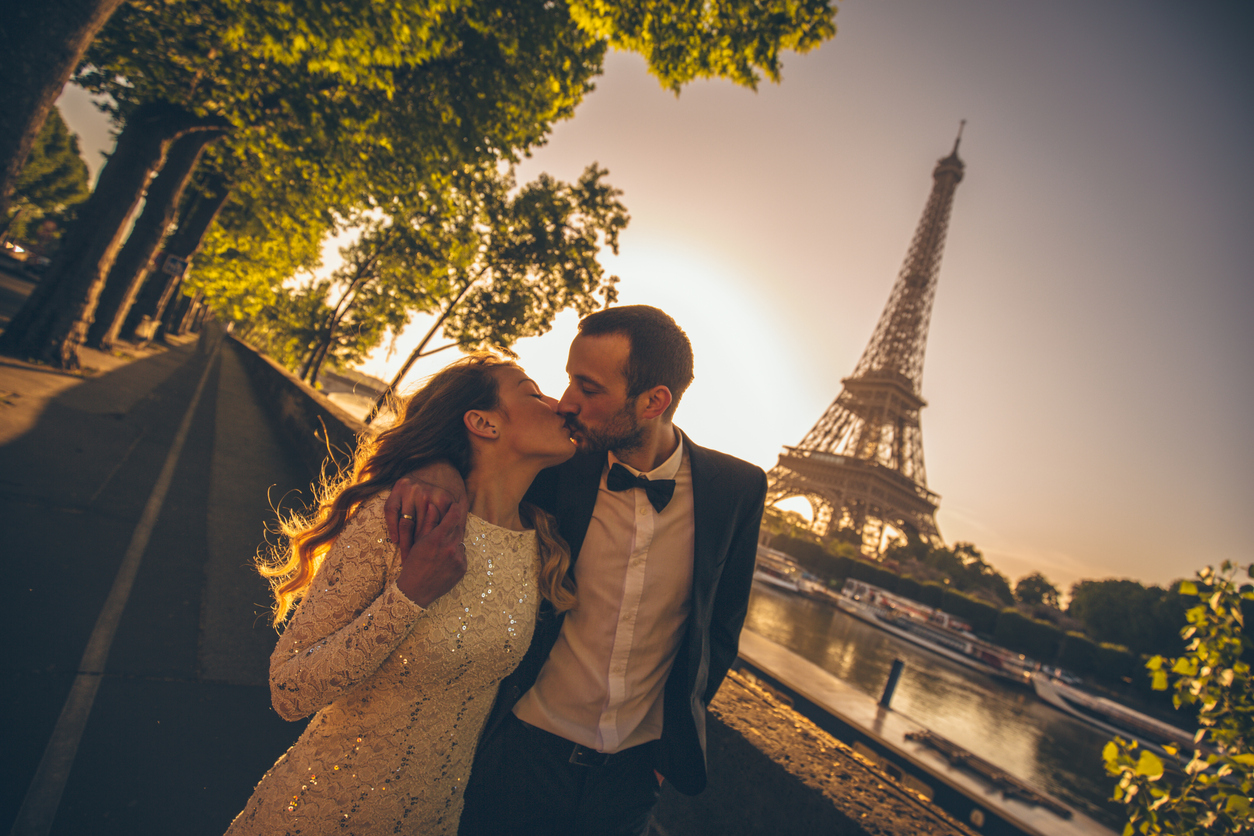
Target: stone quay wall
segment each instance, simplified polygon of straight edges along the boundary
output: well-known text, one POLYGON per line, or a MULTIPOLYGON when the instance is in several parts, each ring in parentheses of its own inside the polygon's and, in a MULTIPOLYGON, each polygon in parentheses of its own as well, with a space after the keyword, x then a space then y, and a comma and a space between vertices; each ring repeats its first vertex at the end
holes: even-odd
POLYGON ((269 357, 233 336, 227 346, 235 349, 263 402, 301 460, 315 477, 329 467, 330 472, 350 464, 357 437, 367 429, 366 425, 319 393, 269 357))
MULTIPOLYGON (((651 825, 651 834, 665 836, 723 836, 835 834, 857 836, 911 836, 918 833, 939 836, 975 836, 973 831, 892 778, 889 774, 791 708, 787 700, 749 674, 732 671, 720 689, 708 712, 707 749, 710 777, 708 788, 698 796, 686 797, 665 785, 651 825)), ((328 441, 337 466, 344 466, 364 425, 266 356, 238 340, 231 340, 268 409, 312 474, 321 473, 328 455, 328 441)))

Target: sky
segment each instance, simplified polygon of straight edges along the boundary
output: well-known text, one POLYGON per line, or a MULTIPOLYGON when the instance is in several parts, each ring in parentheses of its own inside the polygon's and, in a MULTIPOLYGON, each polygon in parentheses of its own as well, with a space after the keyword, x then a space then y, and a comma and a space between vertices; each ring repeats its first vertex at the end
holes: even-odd
MULTIPOLYGON (((1012 581, 1038 570, 1064 590, 1079 579, 1126 578, 1162 585, 1224 560, 1254 561, 1242 521, 1254 505, 1254 446, 1245 433, 1254 410, 1254 260, 1254 56, 1244 39, 1254 16, 1240 2, 996 2, 992 0, 847 0, 839 5, 836 37, 813 53, 784 55, 783 81, 753 91, 720 81, 691 83, 678 97, 662 89, 635 55, 612 52, 595 90, 518 171, 520 182, 544 172, 571 181, 593 160, 605 167, 633 217, 616 255, 602 254, 608 271, 620 277, 620 303, 662 306, 689 332, 696 354, 696 379, 675 420, 693 439, 770 469, 783 446, 797 444, 836 396, 871 335, 923 211, 935 162, 951 150, 960 119, 968 120, 959 151, 968 168, 956 194, 939 280, 923 377, 923 435, 929 487, 941 495, 938 523, 946 542, 972 541, 1012 581)), ((518 343, 521 362, 546 392, 559 396, 575 317, 565 313, 550 334, 518 343)), ((107 130, 73 89, 61 101, 69 123, 91 150, 110 146, 107 130)), ((362 369, 389 380, 426 324, 415 321, 390 359, 380 350, 362 369)), ((415 366, 412 384, 452 358, 444 352, 415 366)))

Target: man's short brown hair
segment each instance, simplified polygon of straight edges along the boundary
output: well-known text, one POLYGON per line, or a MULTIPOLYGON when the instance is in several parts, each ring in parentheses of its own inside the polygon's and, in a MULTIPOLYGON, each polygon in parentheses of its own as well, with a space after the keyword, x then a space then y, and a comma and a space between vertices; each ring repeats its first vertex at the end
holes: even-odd
POLYGON ((658 385, 665 385, 671 391, 672 401, 665 414, 668 419, 672 418, 679 401, 693 379, 693 354, 690 342, 685 333, 668 314, 652 306, 633 305, 608 308, 587 316, 579 322, 579 336, 594 336, 610 334, 622 334, 628 338, 630 349, 625 373, 628 398, 633 398, 658 385))

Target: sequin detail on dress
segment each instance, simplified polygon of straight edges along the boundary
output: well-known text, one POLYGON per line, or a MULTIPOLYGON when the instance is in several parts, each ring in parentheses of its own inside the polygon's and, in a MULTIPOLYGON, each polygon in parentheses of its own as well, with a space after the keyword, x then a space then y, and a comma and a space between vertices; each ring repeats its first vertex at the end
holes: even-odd
POLYGON ((536 584, 539 562, 535 532, 512 532, 468 515, 465 540, 468 568, 464 580, 425 610, 410 601, 394 584, 401 567, 398 550, 386 539, 383 508, 386 493, 365 503, 339 536, 271 656, 270 681, 274 709, 289 721, 317 712, 298 741, 268 771, 228 831, 229 836, 248 834, 455 834, 474 751, 500 681, 515 668, 531 640, 538 603, 536 584))

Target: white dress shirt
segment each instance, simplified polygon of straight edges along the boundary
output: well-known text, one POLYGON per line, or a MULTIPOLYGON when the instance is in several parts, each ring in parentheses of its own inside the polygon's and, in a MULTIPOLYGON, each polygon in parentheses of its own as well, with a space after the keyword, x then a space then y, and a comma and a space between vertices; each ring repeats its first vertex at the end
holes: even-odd
POLYGON ((662 737, 664 685, 678 650, 688 613, 693 570, 694 525, 691 469, 681 435, 677 450, 657 468, 644 474, 624 464, 633 475, 676 480, 674 496, 660 513, 655 510, 640 487, 614 492, 605 486, 609 468, 618 461, 611 452, 602 475, 593 515, 575 566, 578 606, 566 614, 561 632, 533 687, 517 702, 513 713, 523 721, 598 751, 613 753, 662 737))

